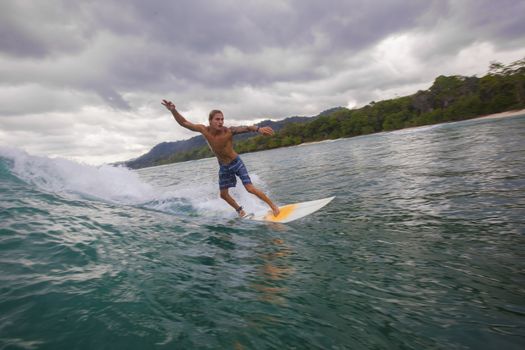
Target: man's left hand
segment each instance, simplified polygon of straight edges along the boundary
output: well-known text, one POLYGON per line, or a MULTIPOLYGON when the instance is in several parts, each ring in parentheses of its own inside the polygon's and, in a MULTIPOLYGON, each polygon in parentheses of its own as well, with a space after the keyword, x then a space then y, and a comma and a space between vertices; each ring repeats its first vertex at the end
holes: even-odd
POLYGON ((274 130, 270 127, 266 126, 267 127, 259 127, 258 132, 264 135, 268 135, 270 136, 274 134, 274 130))

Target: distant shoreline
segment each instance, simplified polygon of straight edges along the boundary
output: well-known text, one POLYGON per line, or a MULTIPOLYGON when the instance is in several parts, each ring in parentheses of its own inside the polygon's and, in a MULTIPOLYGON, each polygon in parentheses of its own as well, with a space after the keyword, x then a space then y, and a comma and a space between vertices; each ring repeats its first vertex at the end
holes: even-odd
POLYGON ((497 119, 502 118, 511 117, 523 114, 525 114, 525 109, 520 109, 522 110, 516 110, 503 112, 487 115, 472 118, 469 120, 482 119, 497 119))

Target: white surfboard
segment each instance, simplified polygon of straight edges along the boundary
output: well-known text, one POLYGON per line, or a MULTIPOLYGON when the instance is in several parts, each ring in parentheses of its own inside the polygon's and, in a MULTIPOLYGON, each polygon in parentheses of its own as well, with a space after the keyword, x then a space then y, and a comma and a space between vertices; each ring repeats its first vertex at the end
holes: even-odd
POLYGON ((244 217, 247 219, 258 221, 276 222, 283 223, 287 223, 298 219, 308 215, 320 209, 325 206, 336 197, 335 196, 322 199, 311 201, 292 204, 286 205, 279 207, 280 213, 277 217, 267 210, 253 214, 249 214, 244 217))

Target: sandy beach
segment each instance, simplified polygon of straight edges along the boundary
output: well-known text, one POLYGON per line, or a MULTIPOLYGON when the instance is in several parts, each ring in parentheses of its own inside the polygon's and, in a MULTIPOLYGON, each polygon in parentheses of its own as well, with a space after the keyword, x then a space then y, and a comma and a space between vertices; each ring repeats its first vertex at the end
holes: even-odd
POLYGON ((517 110, 504 112, 488 115, 477 117, 472 119, 493 119, 502 118, 511 117, 519 115, 525 114, 525 109, 521 109, 523 110, 517 110))

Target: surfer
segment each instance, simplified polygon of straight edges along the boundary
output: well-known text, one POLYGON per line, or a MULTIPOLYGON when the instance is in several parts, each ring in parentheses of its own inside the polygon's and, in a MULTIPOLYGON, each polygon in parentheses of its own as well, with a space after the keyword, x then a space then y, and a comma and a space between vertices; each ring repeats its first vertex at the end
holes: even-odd
POLYGON ((252 183, 246 168, 243 162, 237 153, 233 150, 233 135, 242 133, 253 132, 257 132, 266 135, 273 135, 275 131, 270 127, 248 126, 223 127, 224 117, 222 112, 218 110, 212 110, 209 115, 209 127, 202 124, 194 124, 185 119, 177 110, 175 105, 171 101, 163 100, 162 104, 170 111, 179 125, 192 131, 199 132, 203 135, 211 149, 216 156, 220 165, 219 174, 219 179, 220 197, 236 210, 240 217, 247 215, 242 207, 229 195, 228 188, 236 186, 236 175, 240 178, 244 186, 248 192, 255 195, 269 205, 274 216, 278 216, 280 211, 278 207, 260 190, 255 187, 252 183))

